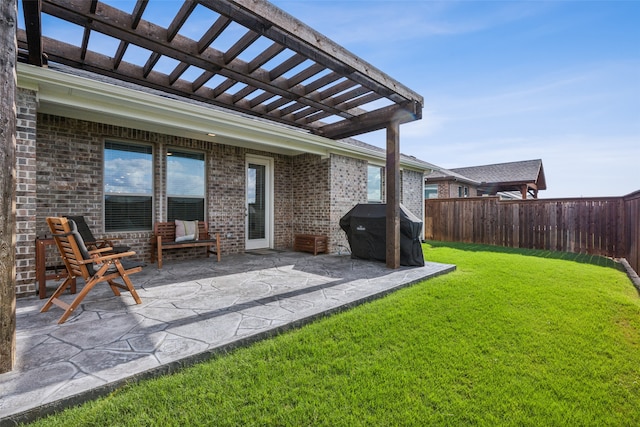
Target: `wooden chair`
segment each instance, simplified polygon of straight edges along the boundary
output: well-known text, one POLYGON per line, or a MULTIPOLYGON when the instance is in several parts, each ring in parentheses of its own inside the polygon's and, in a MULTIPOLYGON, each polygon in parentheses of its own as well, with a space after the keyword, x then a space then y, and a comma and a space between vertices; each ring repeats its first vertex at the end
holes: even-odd
POLYGON ((60 253, 68 273, 67 278, 57 289, 42 308, 40 312, 46 312, 54 304, 66 310, 57 323, 63 324, 95 285, 101 282, 107 282, 116 296, 120 296, 120 289, 129 291, 137 304, 142 303, 128 276, 141 271, 142 267, 138 265, 126 268, 121 263, 122 258, 132 256, 136 252, 113 253, 109 247, 88 251, 78 231, 75 223, 63 217, 47 217, 47 222, 60 253), (58 298, 71 284, 72 280, 77 277, 85 279, 85 285, 70 305, 58 298), (123 279, 124 285, 113 281, 119 278, 123 279))
POLYGON ((130 250, 130 246, 118 245, 114 244, 117 239, 97 239, 89 227, 83 215, 79 216, 65 216, 65 218, 72 220, 75 222, 77 229, 81 236, 86 247, 90 249, 100 249, 106 247, 111 247, 114 252, 118 253, 123 252, 127 252, 130 250))

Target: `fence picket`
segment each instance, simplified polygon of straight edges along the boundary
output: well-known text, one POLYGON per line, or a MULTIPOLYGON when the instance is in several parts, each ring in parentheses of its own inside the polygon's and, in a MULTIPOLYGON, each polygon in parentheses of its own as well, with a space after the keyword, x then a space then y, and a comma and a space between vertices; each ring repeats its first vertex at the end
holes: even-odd
POLYGON ((585 253, 613 257, 625 257, 637 272, 640 267, 640 190, 627 196, 596 198, 502 201, 495 197, 486 197, 425 200, 425 235, 427 239, 498 245, 510 247, 585 253))

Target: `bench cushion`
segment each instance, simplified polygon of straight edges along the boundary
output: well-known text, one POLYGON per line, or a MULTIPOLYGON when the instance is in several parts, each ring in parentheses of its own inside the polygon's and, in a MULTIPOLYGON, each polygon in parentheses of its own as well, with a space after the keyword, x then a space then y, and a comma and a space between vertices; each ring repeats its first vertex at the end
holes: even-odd
POLYGON ((198 240, 198 220, 190 221, 175 219, 175 242, 187 241, 198 240))

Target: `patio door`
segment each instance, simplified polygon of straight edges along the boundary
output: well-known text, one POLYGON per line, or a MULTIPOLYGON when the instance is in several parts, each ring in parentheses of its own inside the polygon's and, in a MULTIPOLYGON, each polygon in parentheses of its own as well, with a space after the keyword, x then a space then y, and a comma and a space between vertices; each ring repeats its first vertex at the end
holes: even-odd
POLYGON ((246 219, 245 230, 246 241, 244 246, 248 250, 272 247, 273 233, 273 159, 259 156, 247 156, 246 161, 246 198, 245 215, 246 219))

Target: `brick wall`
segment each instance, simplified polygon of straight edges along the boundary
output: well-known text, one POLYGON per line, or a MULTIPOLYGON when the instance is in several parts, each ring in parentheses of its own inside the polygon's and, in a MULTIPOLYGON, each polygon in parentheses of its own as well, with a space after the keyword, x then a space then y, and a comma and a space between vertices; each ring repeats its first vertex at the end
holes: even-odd
MULTIPOLYGON (((151 231, 105 233, 103 223, 103 144, 105 139, 118 141, 153 144, 154 148, 154 221, 166 220, 166 214, 160 202, 165 195, 166 153, 168 147, 181 147, 205 152, 207 161, 207 217, 211 231, 221 233, 223 254, 236 253, 244 250, 245 232, 245 156, 249 153, 270 157, 274 163, 274 248, 292 248, 293 232, 290 225, 293 221, 292 157, 288 156, 217 144, 211 142, 190 139, 45 114, 38 115, 36 144, 35 131, 35 110, 28 107, 29 94, 23 91, 21 117, 28 121, 27 113, 32 113, 31 131, 20 134, 19 149, 25 153, 19 160, 20 174, 20 189, 30 188, 31 199, 24 198, 23 190, 19 195, 20 214, 32 220, 18 230, 19 238, 27 242, 18 247, 21 268, 18 288, 21 293, 33 293, 35 289, 35 252, 33 242, 36 236, 50 234, 45 221, 46 216, 71 215, 84 215, 95 235, 120 239, 120 243, 131 246, 139 259, 149 259, 151 231)), ((184 258, 205 253, 201 248, 167 251, 166 259, 184 258)), ((51 246, 48 250, 48 264, 58 263, 56 249, 51 246)), ((31 92, 32 102, 35 109, 35 95, 31 92)))
POLYGON ((331 198, 330 204, 331 208, 330 219, 329 246, 329 251, 333 253, 344 252, 345 248, 349 248, 348 242, 345 234, 339 226, 339 219, 346 214, 356 203, 367 203, 367 161, 332 154, 330 158, 331 162, 330 178, 331 198))
MULTIPOLYGON (((39 114, 37 128, 37 204, 36 231, 39 236, 50 234, 45 219, 49 216, 74 215, 84 215, 89 226, 97 237, 106 237, 119 239, 121 243, 132 247, 139 259, 147 259, 150 251, 150 231, 118 233, 105 233, 103 221, 103 144, 105 139, 123 141, 152 143, 159 147, 155 152, 156 165, 162 164, 158 159, 162 152, 162 144, 170 141, 158 134, 45 114, 39 114)), ((156 182, 162 171, 156 166, 155 175, 156 179, 155 188, 157 192, 164 188, 156 182)))
POLYGON ((291 184, 293 191, 293 234, 310 234, 329 235, 331 225, 330 220, 330 200, 331 194, 329 180, 329 159, 324 159, 317 155, 306 154, 293 157, 292 177, 291 184))
POLYGON ((36 210, 36 123, 37 107, 36 92, 19 88, 16 95, 17 110, 16 187, 16 295, 32 294, 35 290, 35 266, 36 210))
POLYGON ((477 187, 472 185, 455 181, 444 181, 438 183, 438 198, 459 198, 459 187, 468 187, 468 197, 474 197, 478 195, 477 187))
POLYGON ((208 163, 207 168, 209 172, 207 181, 208 215, 212 229, 221 233, 223 245, 222 253, 237 253, 243 251, 245 234, 244 226, 245 222, 245 162, 244 158, 245 152, 243 148, 222 145, 216 147, 215 155, 209 155, 207 159, 208 163))
POLYGON ((402 172, 401 203, 422 221, 424 221, 424 204, 423 181, 424 173, 405 169, 402 172))
POLYGON ((293 174, 293 157, 287 156, 269 154, 274 160, 274 195, 275 199, 274 210, 274 248, 279 249, 293 249, 293 230, 291 226, 294 222, 293 203, 294 199, 293 174))
MULTIPOLYGON (((292 249, 294 232, 328 235, 330 253, 343 252, 348 245, 344 233, 339 227, 339 219, 357 203, 367 203, 367 161, 336 155, 328 157, 306 154, 294 157, 122 127, 45 114, 36 114, 36 98, 34 92, 20 89, 18 99, 18 123, 17 262, 17 292, 21 295, 35 293, 35 237, 50 234, 45 220, 46 216, 83 215, 96 236, 120 239, 119 243, 131 246, 139 259, 149 260, 151 231, 104 233, 103 216, 103 145, 105 140, 151 144, 154 148, 154 221, 167 220, 164 208, 166 166, 165 162, 167 148, 185 148, 204 152, 206 156, 206 179, 207 219, 211 230, 220 233, 223 254, 243 252, 245 247, 245 202, 246 154, 254 154, 272 158, 274 166, 274 248, 292 249)), ((167 260, 204 255, 202 248, 170 251, 163 255, 167 260)), ((53 246, 48 251, 48 264, 58 264, 59 256, 53 246)), ((413 198, 413 192, 408 190, 402 197, 413 198)))

